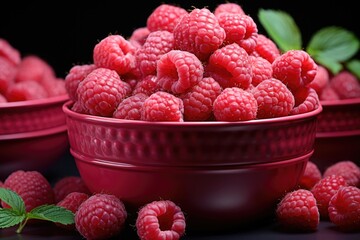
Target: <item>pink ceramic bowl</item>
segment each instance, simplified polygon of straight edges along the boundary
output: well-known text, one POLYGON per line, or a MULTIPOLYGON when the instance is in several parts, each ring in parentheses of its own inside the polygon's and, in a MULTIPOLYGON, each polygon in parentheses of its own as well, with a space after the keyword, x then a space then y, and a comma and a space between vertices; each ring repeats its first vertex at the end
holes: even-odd
POLYGON ((352 99, 332 101, 323 101, 321 102, 323 110, 318 117, 318 123, 315 144, 315 150, 311 160, 315 162, 322 171, 327 167, 339 161, 346 160, 350 160, 360 164, 360 98, 352 99))

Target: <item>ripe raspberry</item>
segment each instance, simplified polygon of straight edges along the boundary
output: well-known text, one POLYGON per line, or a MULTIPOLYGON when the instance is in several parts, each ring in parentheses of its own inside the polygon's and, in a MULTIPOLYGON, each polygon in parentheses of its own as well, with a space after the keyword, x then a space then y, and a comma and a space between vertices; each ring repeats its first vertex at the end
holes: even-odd
POLYGON ((258 107, 257 102, 253 94, 240 88, 234 87, 230 88, 225 88, 218 96, 214 101, 213 106, 213 113, 217 121, 238 121, 251 120, 255 119, 258 107))
POLYGON ((15 82, 27 81, 31 80, 32 81, 36 81, 40 83, 49 79, 53 79, 57 77, 56 76, 54 69, 50 66, 50 64, 43 59, 36 55, 28 55, 23 58, 18 66, 17 74, 15 78, 15 82))
POLYGON ((321 180, 322 178, 322 174, 320 170, 317 165, 313 162, 312 161, 308 161, 303 175, 302 176, 299 181, 299 187, 304 189, 311 190, 315 184, 321 180))
POLYGON ((75 226, 78 231, 84 238, 89 239, 107 239, 113 237, 117 235, 121 232, 124 227, 127 216, 127 212, 125 206, 121 200, 114 195, 97 193, 91 196, 80 205, 75 215, 75 226))
POLYGON ((330 85, 335 91, 341 99, 343 99, 360 98, 360 81, 357 79, 355 75, 348 71, 345 70, 337 74, 330 79, 330 85))
POLYGON ((136 48, 127 40, 123 36, 119 35, 109 35, 101 40, 100 42, 96 44, 93 50, 93 60, 94 64, 98 67, 107 68, 116 71, 120 75, 125 74, 131 71, 131 69, 135 68, 136 63, 134 53, 135 55, 136 48))
POLYGON ((20 52, 9 43, 6 39, 0 38, 0 55, 1 59, 2 57, 8 60, 13 66, 17 66, 21 61, 21 56, 20 52))
POLYGON ((272 72, 273 72, 271 63, 267 60, 265 58, 258 56, 258 57, 251 55, 249 57, 251 63, 252 73, 252 78, 251 83, 253 86, 257 86, 258 84, 264 80, 272 78, 272 72))
POLYGON ((220 83, 221 88, 234 87, 238 87, 243 89, 247 89, 250 86, 252 77, 252 64, 250 59, 246 51, 236 43, 232 43, 216 50, 210 57, 207 66, 205 67, 205 71, 204 76, 213 78, 220 83))
POLYGON ((347 186, 345 187, 341 187, 334 195, 330 200, 328 209, 330 221, 340 228, 341 230, 346 231, 358 231, 360 228, 360 189, 354 186, 347 186))
POLYGON ((220 25, 215 15, 206 8, 199 9, 195 7, 191 12, 183 16, 179 22, 175 27, 173 31, 174 35, 175 49, 177 49, 190 52, 194 54, 202 61, 206 61, 211 54, 222 45, 226 36, 224 29, 220 25))
POLYGON ((142 108, 144 102, 148 97, 149 96, 142 93, 138 93, 124 99, 117 107, 113 114, 113 117, 119 119, 137 120, 141 120, 141 116, 142 108))
POLYGON ((340 175, 345 178, 346 181, 348 185, 353 186, 360 187, 360 167, 355 164, 355 162, 347 160, 343 160, 345 161, 340 161, 329 166, 325 169, 323 176, 325 177, 331 175, 340 175))
POLYGON ((173 32, 174 29, 183 16, 188 14, 188 12, 184 9, 178 6, 163 3, 153 10, 153 12, 148 16, 146 24, 147 27, 151 32, 160 30, 164 30, 169 32, 173 32))
POLYGON ((219 17, 220 14, 225 13, 241 14, 245 14, 244 10, 242 9, 241 5, 240 5, 236 3, 227 2, 225 3, 219 4, 215 7, 214 11, 214 15, 217 17, 219 17))
POLYGON ((316 199, 320 214, 321 218, 324 219, 328 219, 328 210, 329 202, 331 198, 341 187, 346 186, 348 185, 343 177, 339 175, 329 175, 331 176, 324 177, 319 181, 315 184, 311 190, 316 199))
POLYGON ((224 42, 227 44, 236 43, 240 46, 245 49, 247 53, 253 52, 257 44, 258 31, 257 26, 253 19, 249 15, 241 14, 228 13, 224 12, 217 17, 220 25, 225 31, 226 35, 224 42))
POLYGON ((319 99, 322 101, 330 101, 339 100, 340 98, 338 94, 336 92, 330 85, 329 83, 322 91, 320 95, 319 94, 319 99))
POLYGON ((314 80, 307 84, 307 87, 311 87, 312 88, 316 91, 318 95, 320 95, 325 87, 329 84, 330 78, 329 72, 328 71, 324 66, 320 65, 318 65, 318 69, 315 77, 314 80))
POLYGON ((53 189, 55 197, 55 202, 57 203, 59 202, 66 197, 69 193, 74 192, 78 192, 82 193, 91 194, 90 190, 88 188, 83 181, 81 177, 77 176, 65 176, 60 179, 56 182, 55 183, 53 189))
POLYGON ((144 102, 142 108, 141 119, 147 121, 169 121, 182 122, 184 121, 183 116, 184 108, 182 100, 172 94, 166 92, 158 91, 149 96, 144 102))
MULTIPOLYGON (((7 102, 7 98, 6 100, 5 96, 3 96, 0 92, 0 103, 3 103, 7 102)), ((0 186, 1 186, 1 185, 0 184, 0 186)))
POLYGON ((63 78, 53 78, 42 82, 42 84, 46 91, 49 97, 59 96, 67 94, 67 92, 65 86, 65 82, 63 78))
POLYGON ((74 101, 77 101, 78 97, 76 93, 79 83, 92 71, 98 67, 94 64, 83 64, 81 65, 75 65, 71 68, 69 72, 65 77, 65 87, 70 99, 74 101))
POLYGON ((18 82, 11 85, 8 89, 6 95, 5 95, 9 102, 20 101, 25 101, 30 100, 47 98, 48 97, 48 93, 47 92, 42 84, 36 81, 21 81, 23 82, 18 82))
POLYGON ((5 95, 10 85, 11 86, 14 82, 14 81, 17 71, 17 67, 13 65, 10 61, 5 58, 0 56, 0 94, 1 94, 5 95))
POLYGON ((179 96, 183 100, 184 106, 184 119, 188 121, 205 121, 209 119, 212 114, 213 103, 217 96, 221 93, 222 89, 217 81, 210 77, 206 78, 203 78, 198 84, 193 87, 187 92, 179 96))
POLYGON ((320 103, 319 97, 318 96, 316 92, 313 88, 305 87, 300 87, 300 88, 294 91, 293 92, 295 99, 295 105, 293 109, 291 111, 291 115, 294 115, 309 112, 314 110, 318 108, 320 103))
POLYGON ((276 215, 279 222, 282 226, 289 230, 311 231, 315 231, 318 227, 320 220, 320 216, 316 200, 313 194, 309 190, 303 189, 299 189, 288 193, 284 196, 278 205, 276 209, 276 215))
MULTIPOLYGON (((18 170, 13 172, 5 179, 4 183, 4 187, 13 191, 17 193, 24 201, 27 213, 32 210, 32 209, 41 205, 50 204, 55 204, 53 189, 48 181, 40 172, 36 171, 28 171, 18 170)), ((9 207, 6 203, 2 202, 2 207, 9 207)))
POLYGON ((134 87, 132 94, 134 95, 140 93, 150 96, 151 94, 161 90, 161 87, 158 82, 157 76, 153 75, 149 75, 138 81, 134 87))
POLYGON ((130 86, 126 82, 122 81, 116 71, 105 68, 97 68, 87 75, 84 80, 79 83, 77 90, 78 100, 82 107, 86 111, 93 115, 111 117, 113 113, 120 102, 127 96, 130 86))
POLYGON ((285 116, 289 115, 295 104, 295 100, 293 95, 283 82, 279 80, 274 78, 269 78, 271 79, 264 80, 255 87, 252 92, 257 102, 258 109, 257 112, 257 118, 261 119, 265 118, 269 118, 285 116))
POLYGON ((204 69, 202 64, 200 60, 193 54, 189 52, 178 50, 171 50, 160 57, 157 64, 157 76, 159 85, 165 90, 177 94, 182 93, 186 91, 198 83, 203 77, 204 69))
POLYGON ((299 87, 303 87, 311 82, 315 78, 317 71, 317 65, 315 62, 307 52, 303 50, 289 50, 281 55, 277 58, 276 58, 272 64, 273 68, 273 77, 274 77, 282 81, 287 85, 289 89, 294 90, 298 89, 299 87))
POLYGON ((148 35, 149 35, 150 31, 147 27, 139 27, 134 30, 128 40, 137 48, 141 47, 145 42, 148 35))
MULTIPOLYGON (((65 197, 55 205, 63 207, 69 210, 75 214, 81 204, 91 196, 87 194, 82 192, 70 192, 69 194, 65 196, 65 197)), ((56 225, 65 229, 70 230, 76 230, 75 223, 73 224, 66 225, 58 223, 56 223, 56 225)))
POLYGON ((260 56, 264 58, 270 62, 271 63, 278 57, 280 56, 280 51, 276 44, 269 38, 264 35, 259 33, 257 39, 257 43, 254 50, 251 54, 255 56, 260 56))
POLYGON ((186 225, 185 217, 180 207, 176 205, 173 201, 167 200, 161 200, 157 201, 154 201, 147 204, 140 208, 136 221, 137 234, 141 240, 162 239, 168 239, 177 240, 181 238, 185 233, 186 225))

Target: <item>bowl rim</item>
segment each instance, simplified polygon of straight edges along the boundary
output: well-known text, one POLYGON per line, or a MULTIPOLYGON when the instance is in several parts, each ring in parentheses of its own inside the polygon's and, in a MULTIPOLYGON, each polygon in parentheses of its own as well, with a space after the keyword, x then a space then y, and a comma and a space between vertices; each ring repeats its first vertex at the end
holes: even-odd
POLYGON ((55 103, 64 102, 69 100, 69 95, 67 94, 63 94, 61 95, 38 99, 22 101, 18 101, 10 102, 0 103, 0 110, 3 110, 15 108, 30 107, 34 107, 46 105, 50 105, 55 103))
POLYGON ((1 141, 12 140, 21 140, 26 139, 53 135, 64 132, 67 132, 67 125, 63 125, 55 127, 39 130, 37 131, 23 132, 11 134, 6 134, 0 135, 0 143, 1 141))
POLYGON ((138 120, 117 119, 115 118, 98 116, 87 114, 78 113, 71 110, 70 106, 74 103, 73 100, 68 100, 63 104, 62 108, 64 112, 67 117, 71 117, 85 121, 110 124, 130 124, 140 126, 142 125, 147 126, 190 126, 197 127, 226 126, 242 126, 265 124, 270 124, 289 121, 290 122, 310 118, 318 116, 322 112, 323 108, 321 104, 318 105, 318 108, 309 112, 299 114, 280 117, 263 119, 259 119, 242 121, 231 122, 221 121, 186 121, 182 122, 162 121, 158 121, 154 122, 138 120))
POLYGON ((325 107, 328 106, 336 106, 351 105, 355 105, 360 104, 360 98, 352 98, 350 99, 332 100, 320 100, 320 104, 325 107))

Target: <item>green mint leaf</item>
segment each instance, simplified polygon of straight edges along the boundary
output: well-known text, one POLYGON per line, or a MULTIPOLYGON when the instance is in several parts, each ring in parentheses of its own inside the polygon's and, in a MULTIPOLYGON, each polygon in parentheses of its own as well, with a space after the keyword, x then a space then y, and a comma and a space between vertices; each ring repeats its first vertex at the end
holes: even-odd
POLYGON ((37 219, 55 222, 67 225, 68 224, 73 224, 74 222, 74 213, 67 209, 63 207, 54 205, 42 205, 40 206, 35 208, 30 211, 26 216, 30 219, 37 219))
POLYGON ((351 32, 341 27, 335 26, 330 26, 321 29, 316 32, 311 38, 307 47, 306 46, 306 51, 316 60, 319 58, 328 58, 334 62, 344 62, 348 60, 356 54, 359 49, 360 43, 356 36, 351 32))
POLYGON ((294 49, 302 49, 302 37, 299 28, 292 17, 287 13, 283 11, 279 10, 275 10, 269 9, 270 10, 260 9, 258 13, 258 18, 260 22, 266 31, 269 36, 279 47, 283 52, 294 49))
POLYGON ((355 75, 358 79, 360 82, 360 60, 358 59, 353 59, 345 63, 345 68, 347 69, 355 75))
POLYGON ((13 211, 14 211, 19 215, 25 215, 26 211, 25 204, 23 200, 18 194, 13 191, 9 189, 4 188, 0 188, 0 199, 11 207, 13 211))
POLYGON ((340 63, 336 61, 334 61, 330 58, 323 58, 320 56, 318 56, 316 60, 317 63, 322 65, 328 69, 332 74, 336 74, 343 70, 343 65, 340 63))
POLYGON ((25 218, 25 214, 20 214, 12 209, 6 208, 0 208, 0 228, 5 228, 13 226, 18 224, 22 222, 25 218))

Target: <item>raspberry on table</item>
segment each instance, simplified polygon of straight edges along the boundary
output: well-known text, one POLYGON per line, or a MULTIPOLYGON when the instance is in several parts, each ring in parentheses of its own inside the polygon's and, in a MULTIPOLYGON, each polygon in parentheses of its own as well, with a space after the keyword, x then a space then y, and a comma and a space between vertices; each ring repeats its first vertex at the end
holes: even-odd
POLYGON ((17 66, 21 61, 21 55, 18 49, 14 48, 6 39, 2 38, 0 38, 0 57, 3 57, 9 61, 13 66, 17 66))
POLYGON ((251 83, 253 86, 257 86, 258 84, 264 80, 272 78, 272 72, 273 74, 272 66, 270 62, 264 58, 259 56, 249 55, 250 63, 251 61, 252 74, 252 78, 251 83))
POLYGON ((141 207, 138 213, 136 221, 136 225, 137 234, 141 240, 166 239, 178 240, 185 234, 186 226, 186 220, 184 214, 179 206, 176 205, 173 201, 169 200, 160 200, 151 202, 141 207))
POLYGON ((113 114, 113 117, 119 119, 137 120, 141 120, 141 117, 142 107, 145 101, 148 97, 149 96, 142 93, 138 93, 128 97, 123 100, 117 107, 113 114))
POLYGON ((127 218, 127 212, 124 204, 119 198, 115 196, 110 194, 100 193, 96 193, 84 201, 78 208, 75 214, 75 226, 78 231, 84 238, 89 239, 107 239, 115 236, 119 234, 125 226, 125 222, 127 218))
POLYGON ((360 98, 360 82, 354 74, 349 71, 345 70, 344 70, 333 76, 330 80, 330 85, 333 90, 337 93, 340 98, 341 99, 345 99, 360 98))
POLYGON ((330 221, 342 230, 345 231, 359 231, 360 227, 360 189, 354 186, 346 186, 340 188, 333 196, 330 200, 328 209, 330 221))
POLYGON ((9 102, 22 101, 32 100, 39 99, 47 98, 48 94, 46 90, 42 84, 36 81, 27 81, 17 82, 9 86, 5 96, 9 102))
POLYGON ((70 193, 73 192, 79 192, 88 194, 92 194, 80 176, 65 176, 55 182, 53 189, 56 203, 60 202, 63 199, 70 193))
POLYGON ((296 90, 292 91, 295 99, 295 105, 293 109, 291 111, 291 115, 301 114, 303 113, 310 112, 318 108, 320 104, 320 101, 318 95, 315 90, 315 89, 308 87, 304 86, 306 87, 300 87, 296 90))
POLYGON ((306 167, 304 173, 301 177, 299 181, 299 187, 304 189, 311 190, 315 184, 321 180, 322 178, 323 177, 321 172, 317 165, 313 162, 312 161, 308 161, 306 165, 306 167))
POLYGON ((360 187, 360 168, 355 162, 348 160, 344 160, 335 163, 327 167, 324 172, 323 176, 325 177, 331 175, 340 175, 346 179, 347 184, 353 186, 360 187))
POLYGON ((318 208, 316 199, 313 194, 309 190, 305 189, 298 189, 293 191, 286 194, 281 200, 278 204, 276 210, 276 217, 280 224, 288 230, 297 230, 309 232, 316 231, 319 225, 320 221, 320 216, 318 208))
POLYGON ((257 43, 254 50, 251 54, 252 55, 256 56, 260 56, 264 58, 270 62, 271 63, 278 57, 279 57, 281 53, 278 47, 276 44, 274 44, 276 43, 266 36, 260 33, 258 33, 257 39, 257 43))
POLYGON ((226 2, 217 5, 214 10, 214 14, 217 18, 220 14, 225 13, 241 14, 245 14, 245 13, 242 7, 238 3, 226 2))

